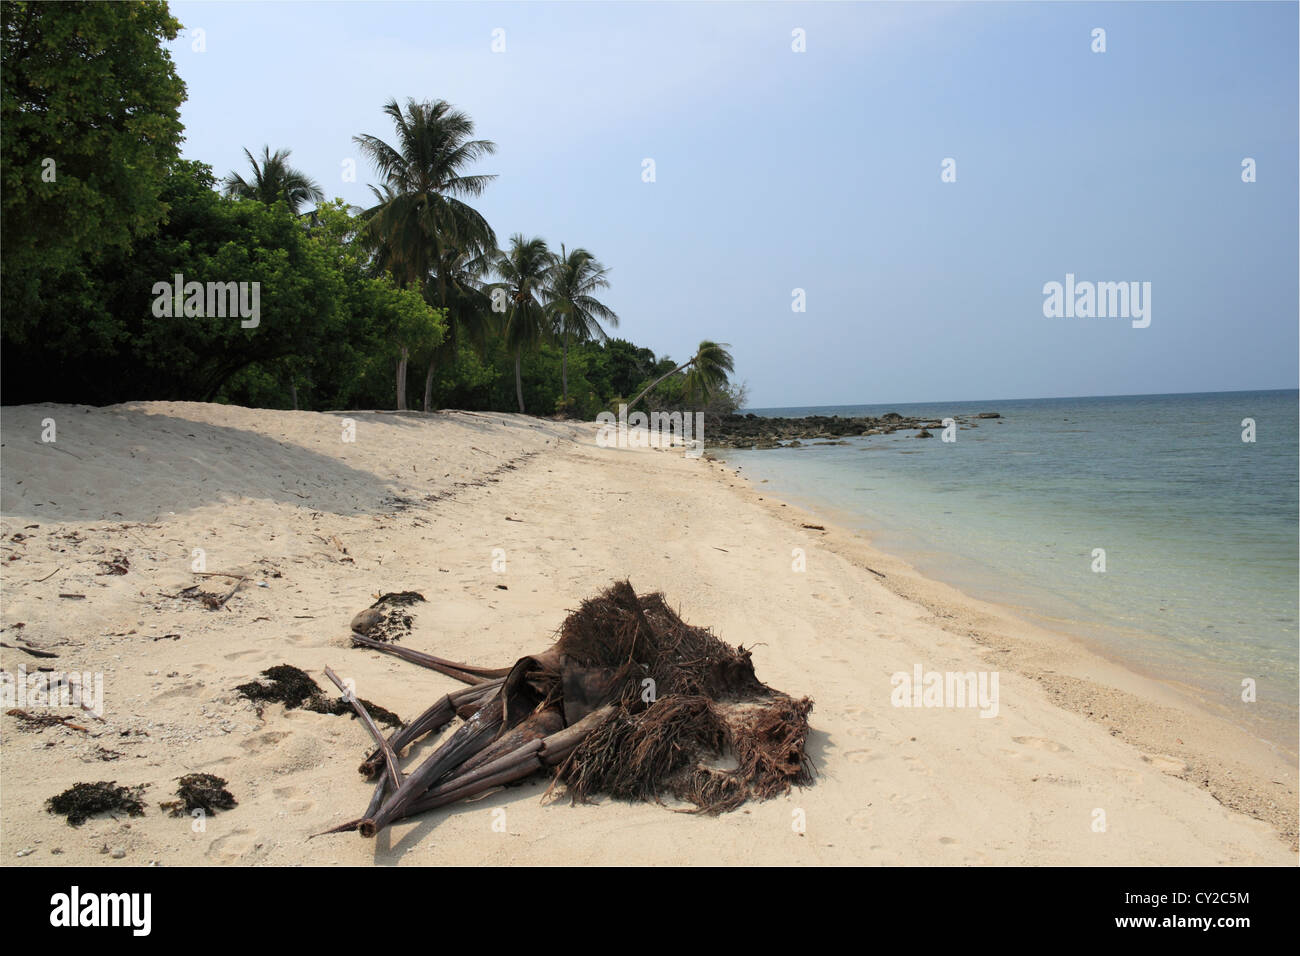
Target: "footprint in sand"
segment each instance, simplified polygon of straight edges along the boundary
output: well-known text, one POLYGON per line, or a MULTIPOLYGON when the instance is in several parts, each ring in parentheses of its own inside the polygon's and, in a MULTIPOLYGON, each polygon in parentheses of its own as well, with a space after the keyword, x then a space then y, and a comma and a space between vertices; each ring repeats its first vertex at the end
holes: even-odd
POLYGON ((855 705, 844 708, 843 713, 850 718, 857 718, 862 716, 865 712, 865 707, 855 705))
POLYGON ((904 797, 902 794, 894 793, 889 796, 889 802, 895 804, 914 805, 924 802, 929 799, 926 795, 916 794, 904 797))
POLYGON ((1142 775, 1126 768, 1116 767, 1111 767, 1111 771, 1115 776, 1117 780, 1124 784, 1131 786, 1136 786, 1142 783, 1142 775))
POLYGON ((924 775, 932 775, 932 773, 925 763, 918 758, 911 756, 904 756, 903 760, 908 769, 924 775))
POLYGON ((273 794, 281 800, 281 806, 284 811, 290 813, 303 813, 313 810, 316 806, 316 801, 304 797, 304 791, 298 787, 290 785, 273 789, 273 794))
POLYGON ((861 763, 868 762, 872 760, 882 759, 883 754, 876 754, 866 749, 856 749, 844 752, 844 756, 847 761, 855 763, 861 763))
POLYGON ((961 848, 960 841, 956 838, 948 836, 938 838, 938 842, 945 847, 960 848, 964 854, 960 862, 966 865, 984 865, 988 863, 989 859, 986 854, 979 850, 968 850, 961 848))
POLYGON ((259 857, 263 855, 260 844, 255 838, 254 831, 250 829, 238 829, 211 842, 205 855, 221 863, 251 862, 250 857, 259 857))
POLYGON ((855 828, 864 830, 870 829, 871 825, 872 812, 868 807, 854 811, 847 819, 848 824, 855 828))
POLYGON ((224 655, 224 659, 232 661, 250 657, 265 657, 265 652, 255 649, 249 649, 234 652, 224 655))
POLYGON ((1068 752, 1070 748, 1056 742, 1043 738, 1027 736, 1012 737, 1013 742, 1021 745, 1052 752, 1068 752))
POLYGON ((1141 754, 1143 760, 1162 772, 1173 775, 1187 774, 1188 768, 1185 762, 1175 757, 1168 755, 1159 755, 1141 754))
POLYGON ((273 747, 282 740, 289 736, 289 732, 279 731, 267 731, 249 737, 240 742, 240 746, 250 753, 257 753, 273 747))
POLYGON ((204 686, 204 682, 198 681, 196 682, 188 682, 180 686, 161 693, 152 698, 153 701, 159 701, 171 698, 180 697, 192 697, 197 696, 204 686))

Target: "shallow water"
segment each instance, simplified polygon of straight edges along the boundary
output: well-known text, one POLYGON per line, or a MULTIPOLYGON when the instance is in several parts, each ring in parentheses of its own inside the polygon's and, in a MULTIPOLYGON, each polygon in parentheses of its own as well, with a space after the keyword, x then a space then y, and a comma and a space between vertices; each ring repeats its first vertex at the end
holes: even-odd
POLYGON ((1191 685, 1209 704, 1292 753, 1296 752, 1298 613, 1298 392, 1284 391, 751 410, 764 415, 881 415, 890 411, 917 417, 969 416, 978 427, 958 430, 956 442, 916 439, 913 431, 849 440, 849 444, 720 453, 756 483, 764 478, 775 495, 829 511, 928 574, 980 597, 1017 607, 1087 640, 1108 655, 1146 673, 1191 685), (1258 702, 1242 703, 1242 680, 1255 679, 1258 702), (1256 441, 1241 440, 1245 418, 1255 419, 1256 441), (980 411, 1000 411, 1002 419, 973 419, 980 411), (1097 571, 1096 548, 1105 551, 1105 572, 1097 571))

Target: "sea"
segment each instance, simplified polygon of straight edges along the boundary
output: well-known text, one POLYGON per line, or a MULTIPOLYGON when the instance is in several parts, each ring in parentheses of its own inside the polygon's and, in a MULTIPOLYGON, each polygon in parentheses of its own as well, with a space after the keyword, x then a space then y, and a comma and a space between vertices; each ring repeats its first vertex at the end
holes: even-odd
POLYGON ((1300 391, 1271 391, 748 409, 760 416, 881 416, 889 412, 936 421, 959 415, 971 422, 947 442, 936 428, 931 439, 917 439, 915 430, 800 447, 718 452, 745 476, 774 495, 864 534, 879 548, 903 558, 922 573, 1077 638, 1113 661, 1190 690, 1212 709, 1293 757, 1297 754, 1300 638, 1300 446, 1300 391), (1000 418, 975 418, 980 412, 998 412, 1000 418))

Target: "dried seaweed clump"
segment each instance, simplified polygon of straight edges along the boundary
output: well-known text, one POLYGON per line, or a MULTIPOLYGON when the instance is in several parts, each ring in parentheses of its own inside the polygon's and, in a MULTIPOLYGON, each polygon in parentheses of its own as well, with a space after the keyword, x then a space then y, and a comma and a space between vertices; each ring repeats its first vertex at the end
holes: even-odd
POLYGON ((384 593, 368 608, 358 613, 352 620, 351 629, 379 642, 394 642, 410 634, 413 622, 412 615, 406 610, 414 605, 426 601, 422 594, 412 591, 384 593))
POLYGON ((94 815, 103 812, 121 811, 130 816, 142 816, 144 812, 142 795, 147 785, 132 787, 118 787, 114 781, 94 783, 79 783, 46 801, 47 812, 65 816, 69 825, 78 826, 94 815))
POLYGON ((180 779, 177 792, 179 800, 159 804, 163 809, 169 810, 172 817, 192 814, 197 809, 206 814, 211 814, 219 810, 229 810, 238 805, 234 797, 226 788, 227 780, 214 775, 202 773, 185 775, 180 779))
POLYGON ((321 689, 305 671, 287 664, 272 666, 262 672, 263 681, 256 681, 238 685, 235 689, 237 693, 256 703, 281 702, 288 710, 303 706, 308 701, 322 696, 321 689))
MULTIPOLYGON (((341 696, 331 699, 320 698, 317 702, 308 703, 305 709, 318 713, 340 716, 346 714, 356 719, 356 712, 349 702, 341 696)), ((404 723, 398 715, 363 698, 357 699, 377 723, 392 728, 400 728, 404 723)))
MULTIPOLYGON (((260 705, 271 702, 282 703, 286 709, 302 708, 312 712, 336 716, 347 714, 355 719, 356 714, 349 702, 342 697, 328 698, 317 683, 304 671, 291 665, 284 664, 274 666, 263 671, 261 680, 238 685, 235 692, 260 705)), ((402 727, 402 721, 396 714, 365 699, 359 701, 377 722, 390 727, 402 727)))

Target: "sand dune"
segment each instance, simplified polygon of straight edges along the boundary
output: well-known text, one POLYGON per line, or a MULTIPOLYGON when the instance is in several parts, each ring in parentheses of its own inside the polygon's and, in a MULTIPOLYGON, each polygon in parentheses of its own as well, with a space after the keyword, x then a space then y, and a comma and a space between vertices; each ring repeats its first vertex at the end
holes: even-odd
POLYGON ((1175 689, 1107 665, 1062 636, 1043 633, 933 582, 846 532, 803 529, 810 518, 751 487, 723 465, 669 451, 599 449, 594 427, 488 413, 403 414, 282 412, 186 403, 150 403, 102 408, 31 406, 4 408, 0 532, 3 596, 0 665, 9 672, 41 666, 104 674, 104 716, 33 731, 0 716, 0 852, 18 864, 482 863, 1295 864, 1296 766, 1196 708, 1175 689), (640 591, 663 590, 684 618, 753 649, 758 676, 790 694, 815 698, 811 752, 820 774, 814 786, 716 819, 612 801, 583 806, 541 801, 542 780, 395 826, 377 839, 307 836, 358 815, 372 789, 355 771, 369 738, 356 720, 267 706, 261 715, 232 689, 273 664, 291 663, 322 679, 325 665, 354 681, 358 694, 409 718, 456 684, 448 678, 349 644, 348 620, 383 591, 417 590, 426 595, 406 644, 451 658, 499 665, 546 646, 568 608, 622 576, 640 591), (976 708, 893 707, 891 674, 922 670, 999 673, 998 716, 982 718, 976 708), (143 818, 96 817, 76 829, 43 809, 45 799, 82 780, 148 785, 143 818), (182 775, 199 771, 224 776, 240 805, 195 825, 160 811, 182 775), (249 580, 217 611, 179 594, 194 585, 224 593, 236 582, 194 574, 197 549, 207 571, 241 573, 249 580), (41 442, 42 420, 54 419, 57 441, 41 442))

